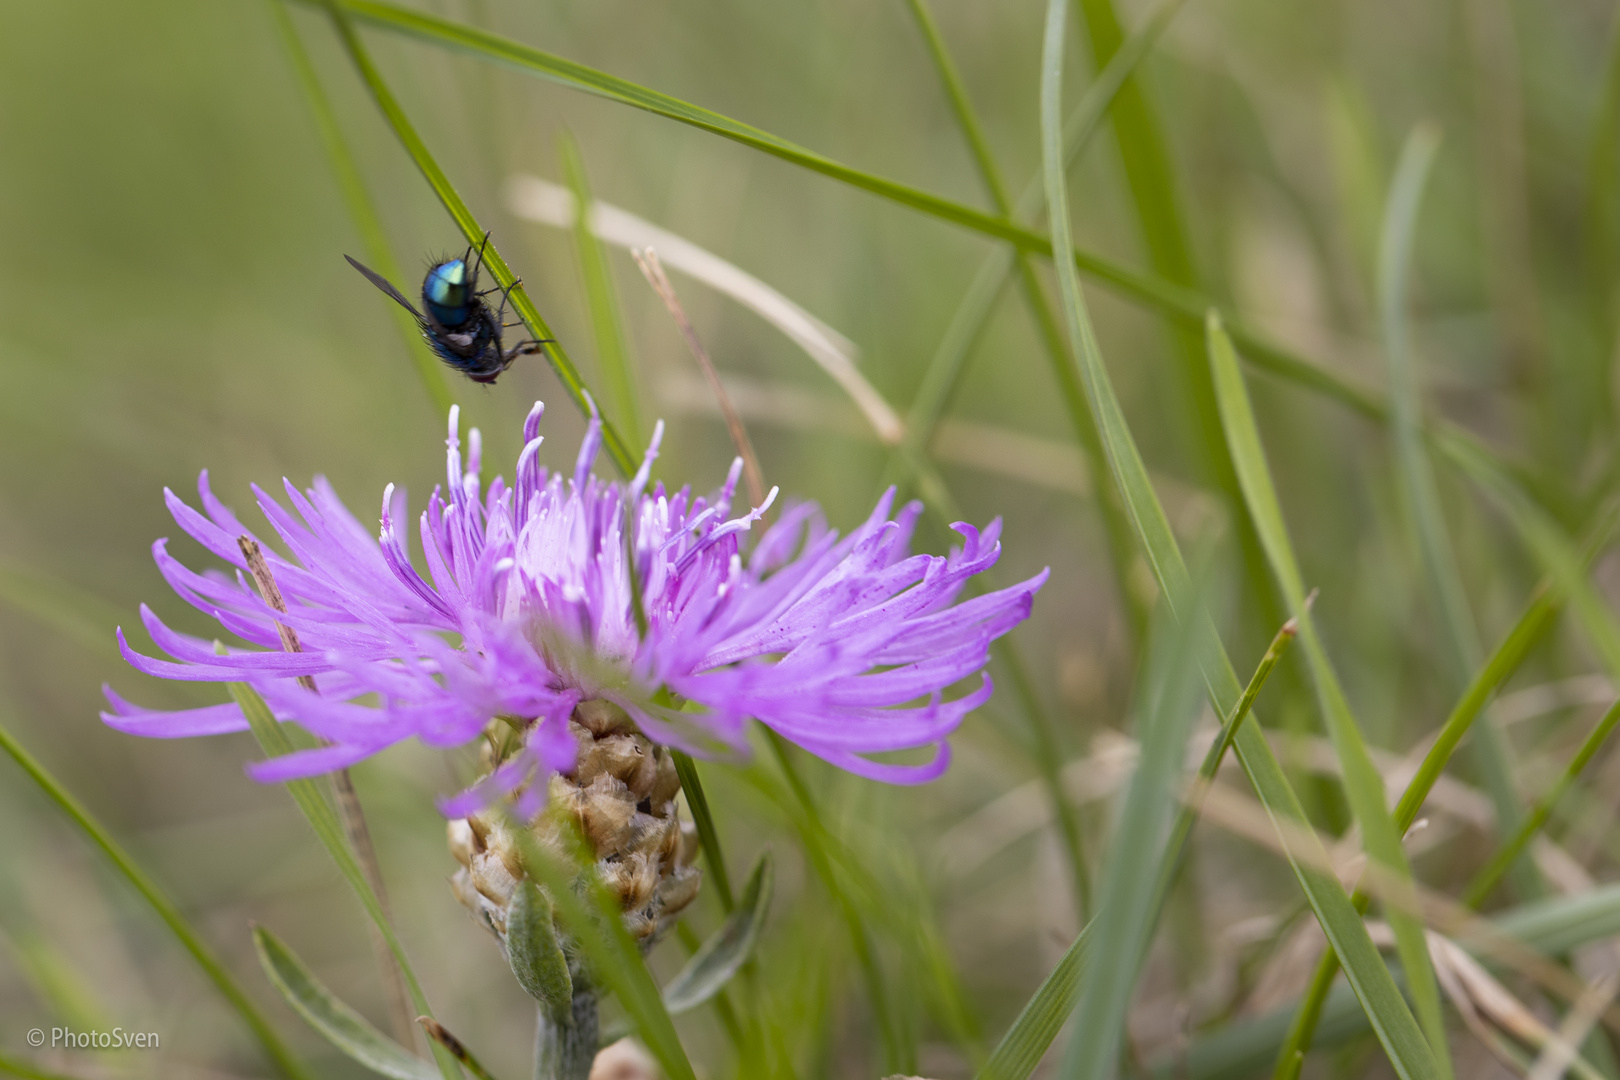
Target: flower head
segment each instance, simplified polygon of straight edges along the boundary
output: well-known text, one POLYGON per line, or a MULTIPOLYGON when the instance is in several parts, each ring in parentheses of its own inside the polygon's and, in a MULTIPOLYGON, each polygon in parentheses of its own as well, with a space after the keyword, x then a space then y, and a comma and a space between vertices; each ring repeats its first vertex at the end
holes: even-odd
MULTIPOLYGON (((273 782, 341 768, 413 736, 432 746, 456 746, 476 738, 497 716, 526 732, 523 750, 445 809, 456 816, 497 793, 522 790, 532 812, 546 789, 533 775, 571 770, 576 749, 567 721, 581 701, 611 701, 651 740, 704 756, 741 752, 750 716, 806 750, 858 775, 904 784, 932 779, 948 766, 947 735, 992 692, 985 668, 990 642, 1026 618, 1046 572, 1020 584, 956 603, 964 583, 999 558, 999 520, 981 530, 957 523, 962 545, 948 557, 908 554, 909 535, 922 507, 909 503, 891 519, 892 489, 847 537, 829 529, 813 503, 790 506, 746 552, 741 542, 774 501, 732 517, 740 460, 712 498, 647 483, 663 425, 630 483, 603 482, 590 473, 601 444, 601 423, 592 419, 570 477, 539 465, 541 404, 528 417, 513 482, 482 485, 480 433, 470 431, 464 468, 456 409, 450 412, 447 479, 417 521, 427 575, 415 570, 408 550, 406 494, 390 484, 383 496, 378 537, 353 517, 322 477, 306 492, 284 482, 288 506, 255 486, 256 501, 289 555, 264 552, 287 609, 271 608, 250 581, 238 538, 252 535, 199 477, 200 513, 166 489, 167 505, 182 529, 237 572, 191 571, 155 542, 157 566, 177 593, 250 647, 230 648, 173 631, 143 604, 141 619, 168 661, 134 652, 119 630, 122 655, 144 673, 170 679, 248 682, 281 719, 297 721, 326 744, 249 766, 255 778, 273 782), (923 765, 883 764, 865 755, 932 746, 936 755, 923 765), (280 626, 293 630, 303 651, 283 652, 280 626), (949 699, 946 691, 977 674, 979 683, 949 699)), ((167 713, 139 709, 108 691, 108 725, 153 738, 245 731, 248 722, 234 703, 167 713)))

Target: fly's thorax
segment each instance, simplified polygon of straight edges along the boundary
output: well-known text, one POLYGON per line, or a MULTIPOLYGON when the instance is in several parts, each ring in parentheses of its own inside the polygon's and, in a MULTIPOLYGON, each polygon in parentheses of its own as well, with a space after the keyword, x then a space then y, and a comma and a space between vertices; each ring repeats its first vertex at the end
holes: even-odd
MULTIPOLYGON (((626 927, 648 948, 696 897, 701 875, 693 864, 697 850, 694 831, 681 823, 677 810, 680 785, 671 752, 640 735, 617 705, 592 700, 577 707, 568 727, 579 749, 573 773, 549 775, 547 808, 528 826, 533 839, 554 855, 563 856, 569 831, 584 837, 595 857, 595 870, 621 905, 626 927)), ((497 808, 449 823, 450 847, 460 866, 451 882, 457 897, 479 921, 504 941, 507 912, 523 873, 517 840, 509 832, 508 818, 497 808)), ((501 720, 486 741, 484 767, 494 769, 514 747, 510 724, 501 720)))
POLYGON ((437 263, 429 269, 422 286, 422 298, 428 313, 439 326, 451 329, 460 328, 472 318, 477 301, 474 294, 476 284, 465 261, 459 258, 437 263))

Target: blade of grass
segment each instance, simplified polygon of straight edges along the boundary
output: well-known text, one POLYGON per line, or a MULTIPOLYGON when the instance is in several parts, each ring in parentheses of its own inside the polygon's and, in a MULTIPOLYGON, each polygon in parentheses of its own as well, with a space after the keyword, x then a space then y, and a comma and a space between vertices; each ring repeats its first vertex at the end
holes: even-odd
POLYGON ((574 196, 574 235, 601 371, 611 395, 615 413, 620 417, 625 436, 633 446, 643 443, 642 425, 637 402, 636 384, 610 268, 604 247, 588 225, 588 217, 593 201, 583 160, 576 140, 566 127, 559 130, 557 145, 565 180, 574 196))
MULTIPOLYGON (((486 31, 379 0, 302 0, 403 35, 502 64, 596 95, 703 129, 935 217, 1008 242, 1033 254, 1052 257, 1052 238, 1002 218, 845 165, 728 117, 486 31)), ((1223 324, 1249 365, 1336 401, 1373 420, 1384 421, 1388 410, 1381 395, 1336 372, 1267 341, 1236 318, 1226 317, 1223 324)), ((1201 331, 1212 301, 1198 292, 1071 246, 1075 268, 1132 300, 1201 331)), ((371 68, 368 60, 363 71, 382 105, 410 152, 471 241, 483 239, 477 225, 371 68)), ((1424 428, 1437 447, 1453 460, 1482 454, 1506 475, 1513 471, 1468 433, 1448 422, 1431 418, 1424 428)), ((583 388, 565 352, 553 349, 547 353, 576 402, 584 410, 583 388)), ((533 332, 546 327, 522 289, 514 290, 514 302, 533 332)), ((609 450, 628 475, 634 463, 615 433, 609 440, 609 450)), ((504 262, 492 248, 492 268, 503 285, 511 278, 504 262)))
MULTIPOLYGON (((281 1074, 293 1080, 313 1080, 311 1072, 295 1057, 243 989, 176 906, 77 799, 24 748, 4 725, 0 725, 0 749, 4 750, 109 861, 151 907, 246 1024, 281 1074)), ((17 1069, 20 1075, 32 1075, 17 1069)))
POLYGON ((722 845, 719 840, 718 831, 704 791, 695 761, 682 751, 674 750, 672 754, 688 807, 692 814, 704 856, 724 912, 729 916, 736 906, 722 845))
POLYGON ((508 817, 507 830, 517 844, 524 870, 537 882, 544 886, 566 929, 585 954, 593 975, 612 991, 636 1025, 640 1038, 671 1080, 697 1080, 659 991, 637 946, 623 922, 621 909, 590 861, 586 861, 584 841, 573 836, 570 867, 540 845, 524 825, 508 817))
POLYGON ((1578 777, 1620 722, 1620 703, 1615 703, 1606 713, 1581 746, 1553 787, 1541 796, 1513 834, 1479 872, 1464 891, 1462 901, 1468 906, 1479 907, 1515 859, 1528 848, 1530 842, 1545 824, 1558 804, 1574 785, 1578 777))
MULTIPOLYGON (((1404 145, 1391 185, 1381 232, 1377 278, 1379 307, 1389 379, 1391 437, 1402 490, 1416 527, 1425 578, 1430 586, 1454 680, 1454 692, 1461 692, 1485 659, 1441 506, 1436 477, 1423 445, 1421 430, 1421 395, 1411 353, 1406 300, 1419 205, 1439 143, 1439 132, 1422 124, 1413 130, 1404 145)), ((1473 745, 1477 763, 1496 812, 1498 834, 1512 833, 1522 817, 1505 738, 1486 712, 1475 726, 1473 745)), ((1541 882, 1529 859, 1516 863, 1515 878, 1526 900, 1541 894, 1541 882)))
POLYGON ((1140 967, 1159 914, 1152 902, 1165 865, 1174 854, 1167 845, 1177 782, 1199 703, 1199 684, 1194 653, 1196 631, 1203 613, 1207 582, 1199 584, 1193 618, 1165 619, 1150 643, 1146 677, 1137 694, 1137 737, 1142 752, 1126 793, 1102 868, 1099 903, 1093 927, 1096 941, 1080 978, 1074 1022, 1060 1076, 1075 1080, 1107 1080, 1114 1070, 1140 967))
MULTIPOLYGON (((375 206, 317 74, 283 0, 270 0, 269 5, 277 30, 307 102, 345 204, 362 241, 368 262, 391 281, 404 279, 375 206)), ((425 345, 415 319, 396 305, 386 305, 404 340, 405 347, 425 391, 439 415, 446 415, 454 402, 441 364, 425 345)))
MULTIPOLYGON (((358 898, 371 921, 383 938, 399 969, 413 1006, 420 1015, 432 1016, 425 996, 394 928, 353 851, 330 792, 311 779, 285 781, 284 786, 358 898)), ((230 693, 244 714, 255 737, 267 757, 280 757, 295 750, 292 741, 258 693, 246 684, 229 684, 230 693)), ((434 1058, 445 1080, 459 1080, 454 1061, 442 1047, 432 1044, 434 1058)))
MULTIPOLYGON (((1184 562, 1113 391, 1086 309, 1075 266, 1066 259, 1057 263, 1069 340, 1110 464, 1110 468, 1152 570, 1177 618, 1192 618, 1190 585, 1184 562)), ((1299 856, 1290 837, 1283 842, 1292 867, 1332 947, 1345 962, 1347 974, 1398 1074, 1407 1078, 1439 1076, 1439 1070, 1419 1028, 1353 907, 1339 884, 1299 856)), ((1042 74, 1041 109, 1044 165, 1054 242, 1066 245, 1070 230, 1060 131, 1061 81, 1066 0, 1051 0, 1048 10, 1042 74)), ((1233 746, 1257 794, 1273 819, 1303 821, 1303 811, 1252 715, 1239 725, 1233 746)), ((1212 702, 1221 716, 1233 713, 1242 690, 1211 623, 1200 621, 1201 664, 1212 702)))
MULTIPOLYGON (((1342 765, 1344 789, 1362 831, 1368 858, 1406 879, 1412 878, 1399 831, 1388 811, 1382 779, 1361 736, 1346 695, 1305 605, 1306 592, 1235 352, 1213 313, 1209 325, 1209 354, 1216 395, 1245 502, 1282 591, 1300 625, 1301 638, 1324 718, 1342 765)), ((1419 1017, 1443 1077, 1451 1074, 1439 994, 1420 922, 1396 906, 1385 906, 1419 1017)), ((1279 1076, 1297 1066, 1290 1060, 1279 1065, 1279 1076)))
MULTIPOLYGON (((481 246, 483 261, 498 284, 506 290, 512 306, 536 340, 551 342, 543 348, 551 367, 583 415, 592 415, 593 407, 589 393, 565 349, 555 341, 549 327, 492 241, 485 244, 487 235, 426 146, 376 68, 347 15, 348 5, 332 0, 317 0, 328 12, 341 43, 391 129, 470 244, 481 246)), ((633 475, 639 463, 617 429, 604 418, 602 431, 605 449, 625 477, 633 475)))

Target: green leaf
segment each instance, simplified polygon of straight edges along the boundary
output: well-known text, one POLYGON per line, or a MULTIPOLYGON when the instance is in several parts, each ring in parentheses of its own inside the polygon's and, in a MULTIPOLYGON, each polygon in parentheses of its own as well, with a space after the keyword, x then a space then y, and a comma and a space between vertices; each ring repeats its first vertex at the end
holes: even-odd
POLYGON ((766 917, 773 889, 774 874, 770 852, 761 855, 747 882, 737 905, 715 933, 708 938, 663 989, 665 1006, 673 1016, 696 1008, 715 996, 737 972, 750 956, 766 917))
MULTIPOLYGON (((1301 637, 1323 714, 1342 766, 1345 792, 1361 828, 1368 857, 1409 883, 1412 876, 1400 835, 1388 810, 1383 782, 1362 738, 1345 693, 1318 634, 1306 603, 1306 592, 1265 456, 1247 390, 1231 343, 1213 312, 1208 329, 1210 363, 1222 420, 1246 504, 1272 568, 1295 618, 1299 620, 1301 637)), ((1386 912, 1440 1076, 1450 1076, 1449 1057, 1439 995, 1420 921, 1412 913, 1415 905, 1386 905, 1386 912)))
MULTIPOLYGON (((1114 393, 1086 309, 1075 266, 1058 259, 1057 265, 1070 344, 1118 487, 1152 571, 1177 619, 1196 618, 1185 564, 1114 393)), ((1336 880, 1313 869, 1324 854, 1314 836, 1297 840, 1292 829, 1278 830, 1289 861, 1332 947, 1344 961, 1348 977, 1399 1074, 1407 1078, 1436 1076, 1440 1074, 1419 1028, 1353 906, 1336 880), (1315 844, 1317 851, 1300 853, 1294 843, 1315 844)), ((1050 0, 1044 52, 1041 101, 1043 157, 1054 242, 1066 245, 1070 230, 1060 128, 1062 49, 1067 0, 1050 0)), ((1274 820, 1304 821, 1304 812, 1252 715, 1239 726, 1233 747, 1257 795, 1274 820)), ((1199 619, 1200 662, 1210 697, 1220 716, 1233 715, 1242 690, 1212 624, 1199 619)))
POLYGON ((1137 738, 1141 751, 1138 766, 1127 790, 1102 870, 1098 912, 1091 926, 1096 943, 1081 976, 1074 1024, 1060 1075, 1075 1080, 1107 1080, 1117 1063, 1118 1050, 1141 964, 1157 921, 1155 897, 1168 852, 1166 841, 1187 741, 1198 713, 1199 685, 1195 653, 1197 629, 1202 623, 1204 605, 1195 601, 1194 617, 1160 626, 1152 644, 1145 680, 1137 695, 1137 738))
MULTIPOLYGON (((419 1015, 432 1016, 424 994, 395 931, 351 848, 328 789, 309 779, 287 781, 285 787, 353 890, 397 962, 412 1003, 419 1015)), ((246 684, 229 684, 230 693, 243 712, 255 737, 269 757, 281 756, 294 750, 289 736, 256 691, 246 684)), ((444 1080, 459 1080, 454 1062, 441 1047, 434 1043, 434 1056, 444 1080)))
POLYGON ((437 1070, 372 1026, 364 1017, 332 994, 284 943, 263 927, 254 926, 254 944, 264 971, 283 997, 310 1025, 347 1056, 377 1073, 398 1080, 435 1080, 437 1070))
POLYGON ((559 1015, 567 1015, 571 1007, 573 989, 566 959, 556 934, 551 903, 532 880, 526 878, 517 886, 507 917, 507 958, 517 981, 529 995, 559 1015))
POLYGON ((19 743, 5 726, 0 725, 0 746, 91 841, 150 906, 247 1025, 280 1072, 292 1080, 311 1080, 311 1074, 288 1048, 244 990, 167 895, 157 885, 74 796, 19 743))

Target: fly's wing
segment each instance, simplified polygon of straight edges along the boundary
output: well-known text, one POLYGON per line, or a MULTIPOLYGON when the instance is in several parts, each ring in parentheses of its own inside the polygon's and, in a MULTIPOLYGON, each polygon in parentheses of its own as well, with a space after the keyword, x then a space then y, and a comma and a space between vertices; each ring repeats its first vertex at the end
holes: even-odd
POLYGON ((385 278, 351 257, 345 255, 346 260, 380 290, 393 299, 408 311, 419 321, 425 321, 423 315, 385 278))

